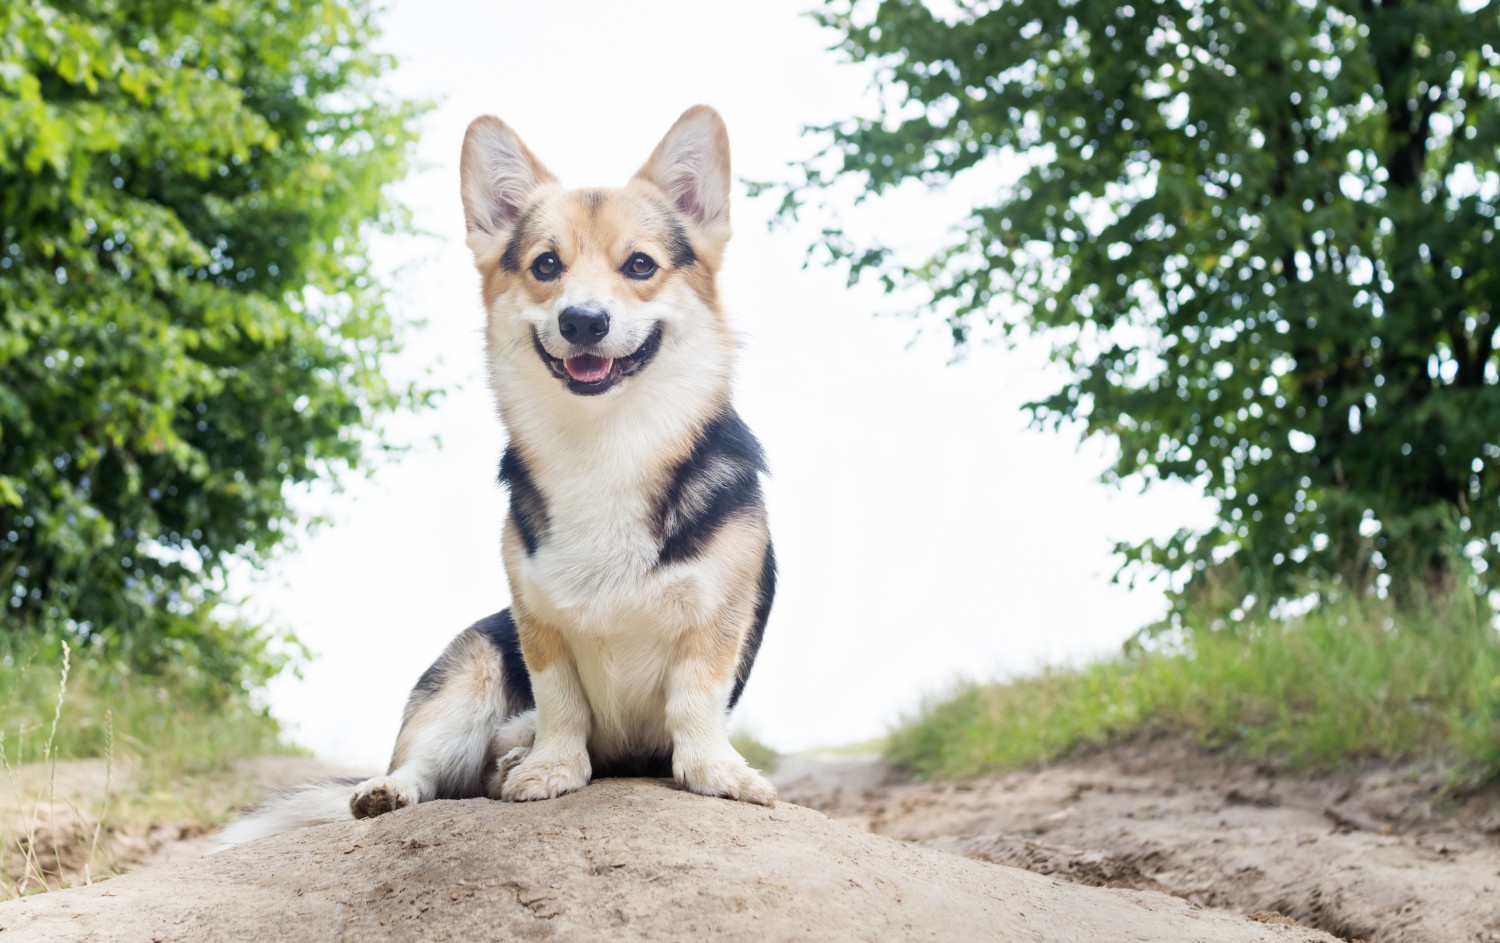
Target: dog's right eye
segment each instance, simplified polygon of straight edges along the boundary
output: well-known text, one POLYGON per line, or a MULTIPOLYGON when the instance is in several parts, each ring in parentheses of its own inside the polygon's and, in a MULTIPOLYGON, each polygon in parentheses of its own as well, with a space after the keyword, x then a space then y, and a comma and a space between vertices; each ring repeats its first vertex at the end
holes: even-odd
POLYGON ((532 264, 530 269, 533 276, 541 281, 550 281, 556 278, 561 274, 562 268, 561 262, 553 252, 546 252, 539 256, 532 264))

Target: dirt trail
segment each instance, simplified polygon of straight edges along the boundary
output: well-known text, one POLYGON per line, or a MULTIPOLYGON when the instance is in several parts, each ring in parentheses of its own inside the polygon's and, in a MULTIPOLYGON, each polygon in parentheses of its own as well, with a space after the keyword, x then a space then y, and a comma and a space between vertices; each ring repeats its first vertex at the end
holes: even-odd
MULTIPOLYGON (((421 924, 424 937, 500 936, 615 939, 1036 940, 1080 939, 1331 941, 1312 927, 1371 943, 1500 943, 1500 806, 1492 794, 1457 810, 1434 805, 1436 774, 1413 767, 1375 767, 1355 774, 1317 778, 1276 776, 1177 745, 1135 743, 1043 769, 954 785, 902 782, 875 758, 787 757, 775 776, 785 802, 811 806, 848 825, 923 847, 910 847, 862 834, 785 803, 769 810, 684 795, 659 782, 608 781, 556 802, 514 806, 486 802, 436 803, 375 820, 304 831, 200 861, 206 846, 199 826, 105 827, 112 862, 156 864, 102 885, 0 904, 0 940, 404 939, 421 924), (281 914, 293 899, 300 922, 281 914)), ((308 760, 257 760, 236 772, 236 785, 254 790, 327 772, 308 760)), ((59 792, 101 795, 97 769, 59 767, 59 792)))
POLYGON ((124 757, 111 765, 101 759, 73 760, 8 768, 0 779, 0 898, 99 880, 128 867, 196 859, 216 845, 209 835, 230 812, 283 786, 344 773, 324 763, 305 757, 277 756, 241 760, 233 769, 197 776, 181 782, 165 782, 124 757))
POLYGON ((1135 744, 1097 753, 1043 770, 955 784, 916 784, 899 781, 876 759, 788 758, 776 777, 783 798, 879 834, 1084 884, 1161 891, 1203 905, 1262 915, 1278 913, 1345 938, 1380 943, 1500 943, 1500 806, 1492 796, 1461 809, 1435 809, 1436 774, 1388 765, 1342 776, 1291 778, 1234 765, 1183 745, 1135 744))
POLYGON ((92 887, 53 892, 0 904, 0 938, 9 943, 154 940, 163 943, 298 941, 510 940, 522 939, 753 943, 772 941, 996 941, 1000 943, 1074 943, 1081 940, 1192 941, 1207 943, 1332 943, 1332 938, 1312 930, 1251 920, 1151 892, 1091 888, 881 838, 789 804, 768 808, 693 796, 657 780, 607 780, 551 802, 513 804, 479 800, 427 803, 369 820, 302 829, 192 862, 139 870, 92 887))

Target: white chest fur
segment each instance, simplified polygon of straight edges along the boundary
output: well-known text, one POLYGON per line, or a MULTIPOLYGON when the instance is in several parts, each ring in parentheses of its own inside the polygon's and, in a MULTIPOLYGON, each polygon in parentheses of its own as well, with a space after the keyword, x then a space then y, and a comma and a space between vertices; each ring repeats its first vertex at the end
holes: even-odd
POLYGON ((597 758, 663 751, 671 744, 665 724, 665 684, 681 633, 692 630, 665 601, 693 579, 692 566, 657 569, 657 543, 651 521, 654 508, 643 492, 622 481, 600 488, 598 479, 578 475, 570 482, 592 497, 549 501, 549 526, 535 554, 520 562, 520 579, 528 608, 562 632, 592 714, 591 749, 597 758))
POLYGON ((629 484, 594 475, 574 473, 547 483, 547 525, 535 552, 520 563, 520 574, 529 606, 563 630, 590 635, 612 635, 627 627, 620 624, 635 612, 652 608, 650 586, 657 553, 657 543, 650 520, 652 509, 645 495, 629 484))
POLYGON ((654 454, 641 454, 649 438, 639 435, 623 442, 612 437, 571 449, 566 441, 547 442, 536 453, 534 480, 546 506, 546 524, 532 553, 513 561, 513 587, 530 611, 563 634, 592 714, 591 749, 599 758, 664 751, 671 743, 665 724, 665 684, 683 633, 700 630, 722 603, 711 557, 660 567, 657 523, 659 494, 668 471, 658 456, 675 452, 659 445, 654 454))
POLYGON ((516 369, 493 376, 506 424, 516 439, 524 441, 530 475, 545 505, 546 527, 534 550, 510 574, 529 607, 567 634, 603 638, 642 634, 673 638, 695 619, 716 609, 718 588, 701 561, 659 567, 658 503, 676 464, 684 458, 705 418, 705 405, 719 401, 728 374, 682 371, 680 346, 669 338, 654 364, 616 393, 593 400, 570 396, 558 399, 555 379, 516 369))

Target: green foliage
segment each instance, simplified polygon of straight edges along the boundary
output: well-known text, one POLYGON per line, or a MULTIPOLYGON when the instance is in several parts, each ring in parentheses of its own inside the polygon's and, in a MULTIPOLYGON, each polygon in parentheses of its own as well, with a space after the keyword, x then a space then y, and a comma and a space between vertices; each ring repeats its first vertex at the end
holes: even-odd
MULTIPOLYGON (((175 658, 153 673, 134 669, 93 643, 67 649, 68 633, 9 633, 0 637, 0 900, 94 880, 144 856, 161 830, 192 835, 226 820, 236 807, 263 796, 278 765, 246 759, 290 752, 280 742, 278 724, 245 688, 226 689, 225 677, 211 661, 175 658)), ((257 666, 270 673, 276 664, 260 659, 257 666)))
POLYGON ((233 673, 226 675, 217 660, 197 658, 193 647, 155 671, 141 670, 107 654, 97 642, 73 649, 51 752, 43 752, 59 702, 64 632, 7 634, 0 641, 0 760, 10 767, 50 760, 101 757, 109 753, 135 761, 140 765, 139 785, 158 787, 179 776, 223 769, 239 759, 286 751, 279 743, 280 727, 245 687, 228 684, 242 670, 261 672, 260 683, 281 667, 286 657, 244 652, 232 662, 233 673))
POLYGON ((1248 630, 1232 634, 1195 620, 1174 645, 1154 651, 1139 651, 1077 671, 1055 671, 1005 684, 972 685, 928 706, 889 737, 887 755, 891 761, 927 777, 954 778, 1048 762, 1076 750, 1135 735, 1185 736, 1248 759, 1298 767, 1329 768, 1361 759, 1421 757, 1457 760, 1456 783, 1475 784, 1500 778, 1500 643, 1488 625, 1487 606, 1461 592, 1443 609, 1416 617, 1386 601, 1346 601, 1296 619, 1258 621, 1248 630))
POLYGON ((0 4, 0 601, 10 631, 63 629, 75 642, 101 639, 147 668, 191 656, 207 684, 263 681, 264 641, 250 629, 214 619, 230 557, 259 562, 281 543, 293 522, 287 487, 363 465, 370 452, 370 423, 381 412, 423 401, 425 392, 391 388, 379 368, 399 338, 385 295, 365 256, 369 235, 405 225, 384 192, 403 173, 417 108, 382 94, 376 82, 393 62, 369 48, 376 34, 368 1, 182 0, 44 1, 0 4))
POLYGON ((1294 595, 1310 582, 1392 592, 1404 600, 1451 590, 1454 559, 1472 559, 1493 589, 1500 558, 1500 381, 1495 347, 1500 276, 1500 12, 1494 0, 1146 0, 1125 4, 1035 0, 960 5, 948 16, 912 0, 830 0, 816 18, 839 34, 838 50, 876 68, 877 111, 818 130, 829 142, 786 190, 781 215, 795 216, 809 195, 850 177, 875 196, 910 180, 937 187, 969 174, 1012 178, 956 228, 949 246, 916 262, 830 227, 814 254, 926 294, 961 346, 981 324, 1047 336, 1067 377, 1059 390, 1029 406, 1040 425, 1079 420, 1088 435, 1109 435, 1121 446, 1111 478, 1181 479, 1203 485, 1221 509, 1217 527, 1123 549, 1128 563, 1177 573, 1189 600, 1208 581, 1237 576, 1240 601, 1260 589, 1262 603, 1294 595))

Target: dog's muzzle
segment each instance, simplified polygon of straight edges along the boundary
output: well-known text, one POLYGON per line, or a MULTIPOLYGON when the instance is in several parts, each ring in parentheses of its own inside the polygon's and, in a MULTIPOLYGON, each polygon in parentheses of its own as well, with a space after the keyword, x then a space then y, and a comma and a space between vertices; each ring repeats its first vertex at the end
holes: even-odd
MULTIPOLYGON (((647 337, 635 351, 624 357, 606 357, 591 348, 595 346, 592 342, 572 345, 576 352, 565 358, 555 357, 546 350, 536 329, 532 330, 533 345, 538 355, 556 377, 563 380, 570 392, 579 395, 596 395, 604 393, 618 385, 623 379, 637 374, 646 367, 658 351, 662 341, 663 329, 660 321, 653 325, 647 337)), ((592 336, 598 326, 591 323, 585 324, 574 320, 574 336, 592 336)), ((597 333, 601 339, 609 330, 606 318, 602 330, 597 333)))

